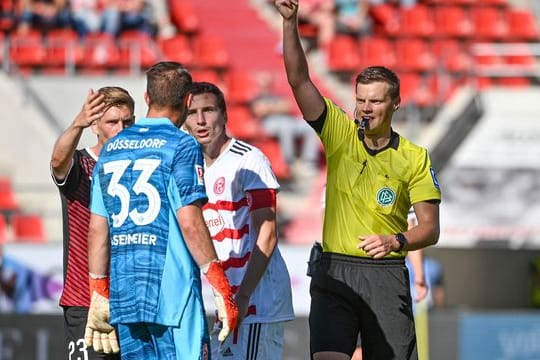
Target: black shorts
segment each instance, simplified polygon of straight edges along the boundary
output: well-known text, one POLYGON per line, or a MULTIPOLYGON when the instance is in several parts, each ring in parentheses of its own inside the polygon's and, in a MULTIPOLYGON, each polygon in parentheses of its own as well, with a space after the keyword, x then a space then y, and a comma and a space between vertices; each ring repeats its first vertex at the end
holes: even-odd
POLYGON ((408 271, 403 259, 384 259, 376 260, 331 253, 323 253, 320 264, 312 277, 310 288, 311 306, 309 318, 310 332, 310 349, 312 355, 317 352, 328 351, 339 352, 352 355, 357 343, 359 333, 363 350, 364 360, 396 359, 403 360, 417 359, 416 337, 410 292, 408 271))
POLYGON ((84 341, 84 335, 88 312, 88 308, 84 307, 64 307, 64 318, 65 340, 67 359, 81 359, 96 360, 100 359, 115 360, 120 360, 120 354, 110 355, 95 352, 92 348, 87 348, 84 341))

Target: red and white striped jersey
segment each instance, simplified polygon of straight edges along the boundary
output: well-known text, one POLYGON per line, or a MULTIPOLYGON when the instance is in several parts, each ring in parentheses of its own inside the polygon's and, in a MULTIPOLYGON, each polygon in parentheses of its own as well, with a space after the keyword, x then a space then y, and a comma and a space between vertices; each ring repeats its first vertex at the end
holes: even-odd
MULTIPOLYGON (((229 281, 235 292, 242 281, 251 255, 258 235, 252 232, 247 194, 248 190, 271 189, 279 189, 279 185, 272 170, 268 159, 260 150, 244 142, 232 139, 226 148, 211 166, 205 166, 205 180, 208 202, 203 208, 203 214, 213 240, 219 258, 223 263, 229 281)), ((291 321, 294 315, 289 274, 279 249, 276 247, 265 273, 251 297, 247 316, 243 323, 291 321)))

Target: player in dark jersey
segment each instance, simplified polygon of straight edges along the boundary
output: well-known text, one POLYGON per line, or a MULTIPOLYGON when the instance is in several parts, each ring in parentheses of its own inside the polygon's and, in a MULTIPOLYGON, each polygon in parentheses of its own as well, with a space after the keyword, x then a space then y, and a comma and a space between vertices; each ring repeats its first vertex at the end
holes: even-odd
POLYGON ((127 91, 118 87, 103 87, 96 91, 90 90, 81 111, 72 123, 56 141, 51 158, 51 175, 60 192, 62 204, 64 261, 64 286, 60 302, 64 312, 66 349, 69 359, 116 359, 120 357, 96 353, 92 348, 86 348, 84 341, 84 332, 90 301, 88 286, 89 282, 88 275, 87 240, 89 222, 90 184, 91 175, 102 147, 106 141, 134 122, 134 101, 127 91), (94 146, 83 149, 76 149, 84 129, 91 127, 98 140, 94 146))

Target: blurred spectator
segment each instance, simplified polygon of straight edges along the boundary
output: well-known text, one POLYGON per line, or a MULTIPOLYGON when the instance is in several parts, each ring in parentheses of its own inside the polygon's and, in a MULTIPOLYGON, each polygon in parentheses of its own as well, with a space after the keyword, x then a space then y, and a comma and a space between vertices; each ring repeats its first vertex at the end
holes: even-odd
POLYGON ((157 29, 156 29, 158 37, 164 39, 173 37, 176 33, 176 27, 172 24, 170 14, 168 3, 166 0, 147 0, 153 14, 152 17, 155 22, 157 29))
POLYGON ((299 23, 300 28, 306 24, 313 24, 317 29, 317 46, 324 48, 329 44, 335 35, 334 13, 334 0, 303 0, 301 3, 298 11, 299 23))
POLYGON ((72 23, 71 13, 68 5, 67 0, 21 0, 22 9, 18 26, 18 31, 23 33, 26 32, 32 28, 34 28, 42 32, 46 32, 51 29, 56 28, 71 27, 72 23))
POLYGON ((103 32, 114 36, 117 34, 119 26, 119 15, 118 11, 115 7, 111 7, 109 2, 106 3, 99 0, 70 0, 70 7, 73 17, 74 27, 81 38, 90 33, 103 32))
POLYGON ((9 312, 26 313, 31 311, 32 303, 30 273, 27 268, 3 254, 3 248, 0 248, 0 255, 1 259, 0 270, 0 312, 9 312))
POLYGON ((320 144, 316 134, 303 119, 293 117, 293 112, 292 103, 287 99, 272 92, 273 82, 271 74, 266 72, 259 75, 259 94, 250 101, 250 108, 255 117, 261 120, 263 127, 268 134, 277 138, 279 142, 281 150, 285 159, 289 165, 294 166, 306 175, 311 175, 318 171, 318 165, 320 144), (301 143, 300 162, 295 165, 296 155, 296 143, 298 139, 301 143))
POLYGON ((335 23, 336 32, 355 36, 360 36, 371 32, 371 21, 368 13, 370 2, 369 0, 335 0, 335 23))
POLYGON ((150 5, 144 0, 110 0, 116 2, 119 13, 119 26, 116 35, 126 30, 136 30, 154 36, 156 32, 155 27, 154 14, 150 5))

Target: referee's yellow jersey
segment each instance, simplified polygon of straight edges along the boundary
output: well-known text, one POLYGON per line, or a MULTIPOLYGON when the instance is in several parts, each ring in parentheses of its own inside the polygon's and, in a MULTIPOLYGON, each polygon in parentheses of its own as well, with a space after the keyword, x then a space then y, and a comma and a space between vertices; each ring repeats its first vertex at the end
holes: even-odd
MULTIPOLYGON (((328 169, 327 176, 323 238, 324 251, 363 257, 369 257, 364 251, 357 248, 359 241, 358 236, 373 234, 394 234, 407 231, 407 217, 411 204, 424 201, 441 199, 440 189, 426 149, 422 148, 393 132, 389 146, 375 152, 368 150, 358 136, 357 127, 340 108, 329 99, 325 99, 327 109, 325 121, 320 136, 324 146, 328 169)), ((392 252, 386 258, 406 256, 404 251, 400 253, 392 252)))

